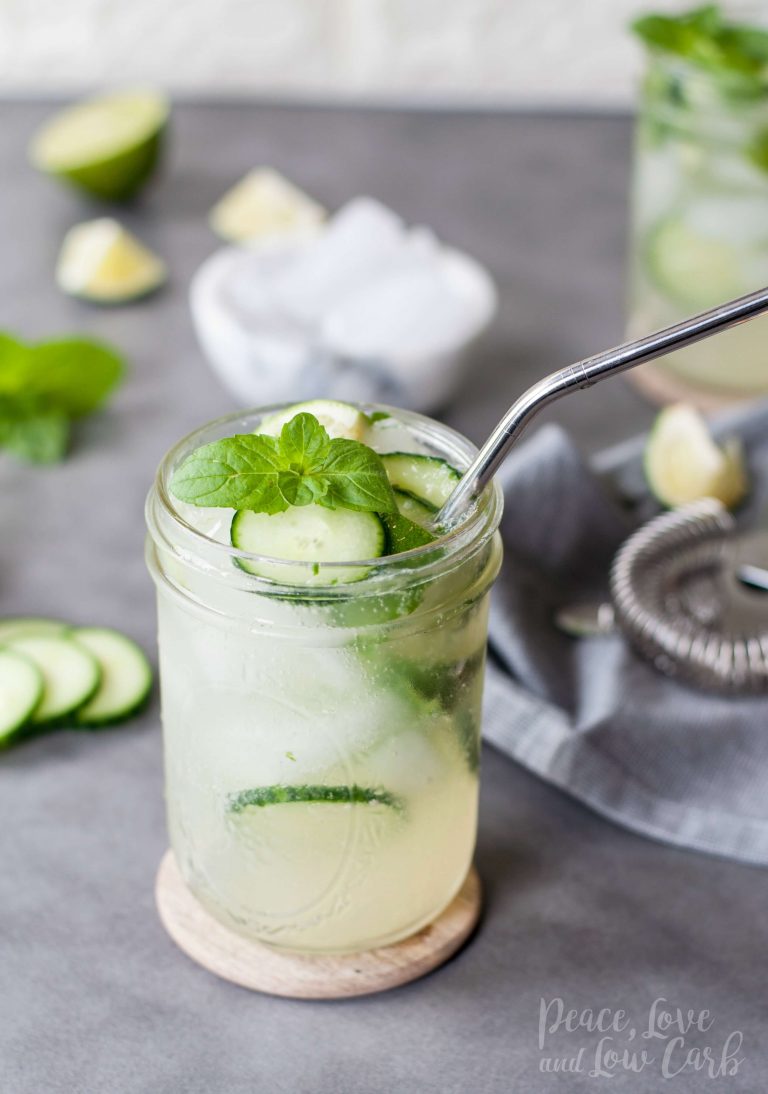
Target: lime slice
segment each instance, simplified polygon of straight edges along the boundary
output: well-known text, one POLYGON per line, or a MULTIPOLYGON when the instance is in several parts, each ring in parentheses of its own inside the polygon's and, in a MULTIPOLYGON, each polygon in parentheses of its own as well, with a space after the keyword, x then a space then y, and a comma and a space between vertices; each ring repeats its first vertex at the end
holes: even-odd
POLYGON ((315 233, 325 218, 325 209, 283 176, 269 168, 257 168, 250 172, 220 199, 210 213, 210 224, 214 231, 226 241, 239 243, 272 236, 302 238, 315 233))
POLYGON ((98 197, 122 201, 134 195, 152 175, 157 164, 169 115, 169 104, 163 96, 153 90, 105 95, 83 101, 57 114, 38 131, 31 144, 30 157, 34 165, 43 172, 62 179, 98 197))
POLYGON ((294 786, 278 785, 251 788, 230 797, 228 807, 230 812, 239 813, 249 808, 261 808, 272 805, 292 803, 385 805, 398 810, 402 809, 402 803, 396 796, 381 788, 374 789, 355 786, 308 785, 294 786))
POLYGON ((721 448, 713 441, 704 418, 692 407, 679 403, 664 409, 658 416, 649 436, 644 455, 645 475, 651 491, 663 505, 672 508, 706 497, 712 497, 732 508, 745 496, 748 487, 743 452, 738 440, 730 440, 721 448))
POLYGON ((56 269, 56 281, 63 292, 99 303, 121 303, 139 298, 158 288, 166 280, 167 272, 164 263, 112 218, 100 218, 73 227, 64 239, 56 269))

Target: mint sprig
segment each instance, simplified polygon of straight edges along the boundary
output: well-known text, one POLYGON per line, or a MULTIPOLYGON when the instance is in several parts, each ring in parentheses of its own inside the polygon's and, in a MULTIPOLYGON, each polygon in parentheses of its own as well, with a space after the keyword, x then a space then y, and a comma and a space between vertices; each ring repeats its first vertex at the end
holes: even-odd
POLYGON ((91 413, 100 406, 119 381, 123 372, 123 361, 114 351, 93 340, 80 337, 54 340, 33 345, 26 344, 6 333, 0 332, 0 446, 26 462, 49 463, 60 461, 66 453, 72 420, 91 413))
POLYGON ((202 507, 225 507, 274 514, 295 506, 317 503, 330 507, 384 513, 397 513, 395 498, 380 456, 363 443, 331 437, 313 414, 299 413, 284 425, 279 438, 258 434, 240 434, 201 446, 185 460, 172 477, 169 489, 180 500, 202 507))

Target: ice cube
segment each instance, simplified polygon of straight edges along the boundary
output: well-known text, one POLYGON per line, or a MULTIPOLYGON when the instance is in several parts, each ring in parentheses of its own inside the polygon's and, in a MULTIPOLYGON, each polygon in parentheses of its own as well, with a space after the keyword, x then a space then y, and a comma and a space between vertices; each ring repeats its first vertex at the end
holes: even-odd
POLYGON ((359 286, 375 279, 402 254, 406 244, 406 235, 401 219, 374 199, 358 198, 342 208, 331 220, 325 232, 307 244, 295 260, 275 275, 273 287, 275 298, 285 311, 305 321, 318 321, 326 311, 359 286))

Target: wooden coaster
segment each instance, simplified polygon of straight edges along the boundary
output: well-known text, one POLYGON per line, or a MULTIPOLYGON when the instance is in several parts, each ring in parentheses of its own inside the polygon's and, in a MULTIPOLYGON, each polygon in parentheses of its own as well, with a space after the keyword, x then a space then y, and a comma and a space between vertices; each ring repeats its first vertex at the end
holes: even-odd
POLYGON ((412 936, 394 945, 353 954, 311 955, 291 953, 274 949, 231 931, 212 917, 189 891, 180 874, 173 853, 169 850, 162 859, 157 875, 155 895, 161 921, 174 942, 193 960, 217 976, 249 989, 276 995, 302 999, 339 999, 381 992, 420 978, 446 962, 467 940, 477 924, 481 909, 481 884, 476 869, 472 867, 459 893, 438 919, 412 936))
POLYGON ((705 414, 713 413, 757 397, 757 393, 751 396, 725 390, 717 392, 713 389, 699 388, 663 368, 656 367, 650 364, 645 364, 625 373, 626 379, 651 402, 661 405, 679 402, 684 402, 694 406, 705 414))

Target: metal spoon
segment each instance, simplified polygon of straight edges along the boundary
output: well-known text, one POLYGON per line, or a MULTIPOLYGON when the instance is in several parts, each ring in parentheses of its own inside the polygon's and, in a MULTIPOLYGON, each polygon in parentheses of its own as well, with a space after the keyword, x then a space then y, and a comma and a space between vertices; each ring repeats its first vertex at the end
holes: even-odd
POLYGON ((740 323, 768 312, 768 287, 718 306, 664 329, 574 363, 543 378, 521 395, 496 427, 435 518, 433 524, 437 527, 449 526, 459 519, 475 497, 481 493, 533 417, 543 408, 575 389, 587 388, 604 379, 711 336, 740 323))

